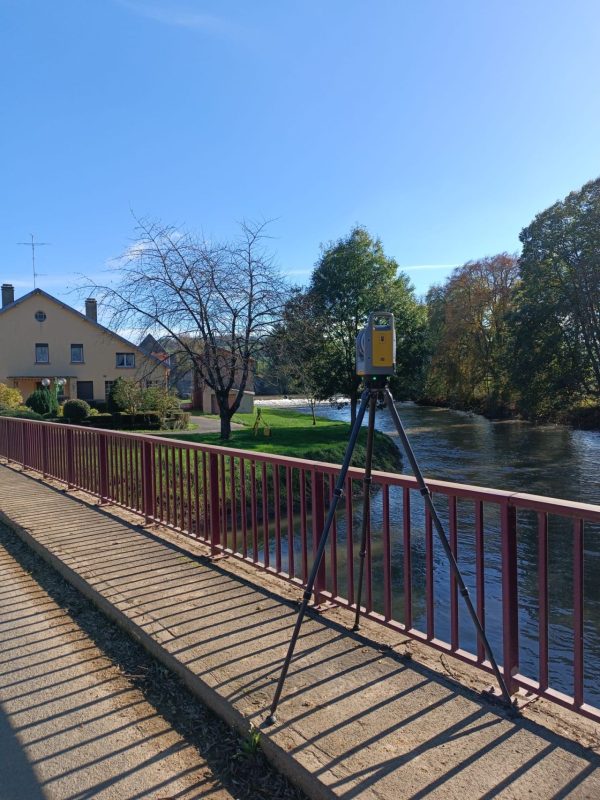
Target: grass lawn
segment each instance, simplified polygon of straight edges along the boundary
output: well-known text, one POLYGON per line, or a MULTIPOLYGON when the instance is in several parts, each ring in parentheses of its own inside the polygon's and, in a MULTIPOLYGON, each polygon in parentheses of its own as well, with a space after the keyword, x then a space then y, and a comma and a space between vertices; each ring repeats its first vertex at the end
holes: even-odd
MULTIPOLYGON (((330 420, 317 417, 317 425, 312 425, 312 416, 291 410, 262 408, 262 421, 270 428, 270 435, 265 437, 263 426, 255 435, 252 429, 256 418, 255 414, 236 414, 232 421, 243 424, 244 428, 232 431, 230 440, 224 443, 216 432, 208 434, 177 432, 159 435, 184 440, 290 456, 334 463, 342 463, 351 430, 349 423, 330 420)), ((402 462, 400 452, 392 440, 384 434, 376 431, 373 462, 375 469, 394 472, 401 470, 402 462)), ((359 436, 352 463, 357 466, 364 466, 367 432, 363 427, 359 436)))

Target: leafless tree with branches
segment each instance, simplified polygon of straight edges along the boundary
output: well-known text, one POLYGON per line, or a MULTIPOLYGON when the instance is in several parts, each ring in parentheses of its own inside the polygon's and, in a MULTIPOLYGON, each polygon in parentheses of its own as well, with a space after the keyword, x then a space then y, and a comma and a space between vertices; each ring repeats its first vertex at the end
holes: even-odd
POLYGON ((231 431, 231 419, 240 406, 252 367, 274 323, 279 319, 287 294, 287 288, 268 245, 267 222, 241 222, 238 236, 232 242, 213 242, 159 222, 142 219, 137 221, 135 242, 115 265, 112 278, 104 285, 89 281, 84 288, 94 290, 101 308, 109 315, 112 326, 134 330, 141 336, 149 333, 170 343, 174 355, 185 360, 205 384, 214 391, 221 422, 221 438, 228 439, 231 431))

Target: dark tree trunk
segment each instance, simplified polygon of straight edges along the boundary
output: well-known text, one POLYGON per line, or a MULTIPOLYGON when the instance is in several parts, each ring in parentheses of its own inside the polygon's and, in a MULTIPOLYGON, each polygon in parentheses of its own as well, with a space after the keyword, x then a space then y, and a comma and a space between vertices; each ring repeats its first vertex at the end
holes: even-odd
POLYGON ((231 418, 229 414, 225 414, 221 411, 220 420, 220 438, 224 440, 229 440, 231 433, 231 418))

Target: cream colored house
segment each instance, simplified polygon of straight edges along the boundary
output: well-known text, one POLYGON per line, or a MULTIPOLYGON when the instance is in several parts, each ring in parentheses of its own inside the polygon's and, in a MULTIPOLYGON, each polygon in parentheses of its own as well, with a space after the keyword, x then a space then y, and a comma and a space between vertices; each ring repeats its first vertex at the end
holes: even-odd
POLYGON ((98 323, 96 300, 87 299, 84 315, 38 288, 15 300, 13 286, 5 283, 2 287, 2 306, 0 310, 0 382, 19 389, 24 398, 41 385, 44 378, 52 380, 63 378, 65 382, 59 397, 99 401, 105 400, 111 385, 119 377, 134 379, 148 385, 167 385, 169 369, 168 362, 147 354, 137 346, 98 323))

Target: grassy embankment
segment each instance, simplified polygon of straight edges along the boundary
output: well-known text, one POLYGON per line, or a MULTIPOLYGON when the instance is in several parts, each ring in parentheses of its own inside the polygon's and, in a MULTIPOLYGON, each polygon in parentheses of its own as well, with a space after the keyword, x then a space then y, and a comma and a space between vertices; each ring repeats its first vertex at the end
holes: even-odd
MULTIPOLYGON (((232 431, 230 440, 223 442, 217 433, 206 434, 177 432, 159 434, 166 437, 248 450, 252 450, 338 464, 342 462, 352 427, 348 423, 319 418, 314 426, 310 416, 296 411, 277 409, 261 409, 262 422, 270 429, 270 435, 265 437, 263 425, 255 435, 253 428, 256 414, 237 414, 232 420, 245 426, 232 431)), ((394 443, 387 435, 376 430, 373 463, 374 469, 395 472, 401 469, 402 462, 400 452, 394 443)), ((366 450, 367 430, 362 427, 352 461, 354 466, 364 466, 366 450)))

